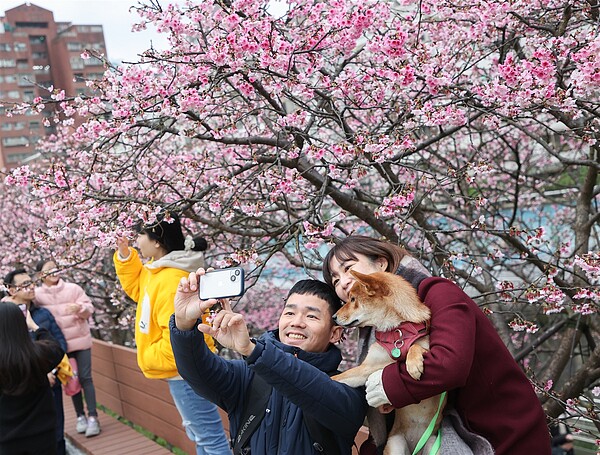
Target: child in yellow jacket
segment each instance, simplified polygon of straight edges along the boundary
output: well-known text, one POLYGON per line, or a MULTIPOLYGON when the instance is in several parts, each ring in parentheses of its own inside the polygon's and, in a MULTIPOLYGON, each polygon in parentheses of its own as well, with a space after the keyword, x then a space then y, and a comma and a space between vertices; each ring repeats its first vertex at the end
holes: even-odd
MULTIPOLYGON (((216 406, 193 392, 189 385, 179 376, 170 342, 169 320, 174 311, 174 298, 180 279, 205 264, 203 252, 207 245, 203 238, 184 239, 179 219, 174 213, 160 212, 155 223, 139 227, 137 246, 142 256, 151 259, 144 265, 138 252, 129 246, 128 240, 124 237, 118 240, 118 248, 113 258, 117 275, 124 290, 130 298, 137 302, 135 325, 135 335, 138 365, 145 376, 152 379, 167 379, 174 402, 181 415, 188 437, 196 443, 197 454, 232 454, 216 406)), ((213 338, 207 336, 206 341, 211 350, 215 351, 213 338)))

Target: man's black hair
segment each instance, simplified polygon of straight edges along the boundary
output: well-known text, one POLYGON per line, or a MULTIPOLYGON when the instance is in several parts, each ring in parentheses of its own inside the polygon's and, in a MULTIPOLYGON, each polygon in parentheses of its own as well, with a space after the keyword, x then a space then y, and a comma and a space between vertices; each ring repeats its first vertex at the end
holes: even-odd
POLYGON ((4 280, 4 284, 7 286, 14 285, 14 277, 17 275, 23 274, 27 274, 28 272, 23 268, 18 268, 20 269, 15 269, 5 275, 4 280))
POLYGON ((341 308, 341 301, 333 289, 324 282, 312 279, 305 279, 307 280, 302 280, 295 283, 288 293, 286 300, 293 294, 306 295, 311 295, 319 298, 327 302, 332 316, 334 314, 341 308))

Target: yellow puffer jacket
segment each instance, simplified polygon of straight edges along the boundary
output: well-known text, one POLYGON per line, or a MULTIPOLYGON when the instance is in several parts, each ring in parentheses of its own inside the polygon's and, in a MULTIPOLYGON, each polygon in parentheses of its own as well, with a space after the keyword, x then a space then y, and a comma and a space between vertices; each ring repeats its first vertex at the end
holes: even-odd
MULTIPOLYGON (((203 254, 198 252, 173 251, 157 261, 143 265, 136 249, 130 248, 130 256, 122 261, 117 250, 113 257, 117 275, 124 290, 130 298, 137 302, 135 326, 135 337, 137 348, 137 359, 139 367, 146 377, 154 379, 170 378, 178 376, 176 365, 170 342, 169 321, 174 311, 174 298, 180 279, 204 265, 203 254)), ((207 345, 214 353, 216 351, 212 337, 204 335, 207 345)))

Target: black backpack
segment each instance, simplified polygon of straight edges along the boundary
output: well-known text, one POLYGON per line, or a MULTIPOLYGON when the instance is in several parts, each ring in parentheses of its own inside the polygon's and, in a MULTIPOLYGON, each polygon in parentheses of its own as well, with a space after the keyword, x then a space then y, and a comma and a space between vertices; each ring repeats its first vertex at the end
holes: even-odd
MULTIPOLYGON (((255 374, 251 383, 249 392, 246 398, 239 431, 232 441, 233 451, 234 455, 242 455, 250 453, 248 448, 245 447, 251 436, 258 427, 267 412, 267 405, 273 388, 259 376, 255 374)), ((313 448, 324 455, 340 455, 339 447, 332 432, 321 424, 315 419, 309 416, 304 415, 304 421, 313 442, 313 448)), ((336 370, 332 375, 338 373, 336 370)))

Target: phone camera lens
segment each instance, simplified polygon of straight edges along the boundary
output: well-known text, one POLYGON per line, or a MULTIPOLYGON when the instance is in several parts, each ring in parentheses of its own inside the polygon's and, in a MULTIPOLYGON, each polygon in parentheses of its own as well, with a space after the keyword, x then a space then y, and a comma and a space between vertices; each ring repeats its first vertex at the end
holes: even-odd
POLYGON ((232 282, 235 281, 236 281, 236 276, 234 275, 233 274, 230 278, 232 282))
POLYGON ((239 276, 241 272, 239 271, 241 270, 237 269, 235 271, 235 275, 238 276, 239 276))

